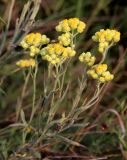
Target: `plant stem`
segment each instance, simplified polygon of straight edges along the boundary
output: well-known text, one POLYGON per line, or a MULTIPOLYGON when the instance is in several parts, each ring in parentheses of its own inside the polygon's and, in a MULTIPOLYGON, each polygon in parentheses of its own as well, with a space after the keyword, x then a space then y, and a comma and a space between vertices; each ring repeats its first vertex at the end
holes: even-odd
POLYGON ((109 48, 112 48, 110 47, 114 44, 112 43, 108 46, 107 50, 106 48, 105 50, 102 57, 101 62, 100 60, 99 64, 102 64, 104 61, 108 52, 109 48))
POLYGON ((27 75, 25 79, 24 85, 22 91, 20 101, 18 103, 16 109, 17 107, 16 116, 16 120, 20 119, 19 118, 20 113, 22 105, 22 102, 25 95, 26 89, 30 76, 31 72, 31 68, 30 68, 27 75))
POLYGON ((33 81, 33 95, 32 106, 32 110, 29 123, 31 123, 32 120, 36 110, 35 106, 36 96, 36 80, 38 69, 38 64, 36 60, 35 72, 34 70, 33 81))

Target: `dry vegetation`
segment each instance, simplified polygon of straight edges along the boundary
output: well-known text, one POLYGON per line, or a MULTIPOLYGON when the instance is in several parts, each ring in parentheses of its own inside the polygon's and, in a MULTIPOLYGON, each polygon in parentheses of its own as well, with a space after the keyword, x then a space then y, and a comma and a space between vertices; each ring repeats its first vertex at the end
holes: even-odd
MULTIPOLYGON (((127 160, 127 107, 126 102, 127 94, 126 75, 127 77, 126 67, 127 63, 126 52, 126 47, 127 23, 126 19, 127 13, 127 2, 118 0, 75 0, 51 0, 0 0, 0 160, 12 160, 61 159, 72 160, 70 159, 99 160, 127 160), (57 39, 62 33, 56 32, 55 28, 62 20, 71 18, 77 17, 86 25, 75 32, 68 31, 70 34, 57 39), (107 48, 98 50, 98 43, 94 42, 91 37, 99 30, 108 28, 116 30, 113 41, 108 41, 107 48), (23 42, 29 41, 31 37, 27 37, 30 32, 48 36, 43 38, 44 42, 40 44, 35 48, 39 49, 32 59, 33 61, 26 62, 18 60, 31 58, 29 49, 32 50, 23 42), (98 70, 106 70, 106 66, 102 67, 102 63, 107 64, 111 75, 108 74, 108 80, 100 79, 94 75, 86 71, 94 70, 98 71, 97 65, 101 65, 98 70), (48 51, 47 46, 51 49, 56 47, 55 43, 61 43, 59 47, 62 53, 60 58, 58 54, 55 62, 45 55, 51 55, 48 51), (90 52, 93 54, 88 56, 78 58, 84 53, 90 52), (70 46, 68 56, 65 57, 65 52, 63 55, 63 50, 67 50, 70 46), (121 32, 120 42, 118 38, 117 31, 121 32), (90 58, 89 63, 86 59, 91 56, 95 58, 90 58), (106 51, 104 54, 98 53, 106 51), (52 43, 51 47, 48 43, 52 43), (84 64, 79 61, 85 62, 84 64)), ((97 37, 93 37, 94 41, 98 41, 97 37)), ((57 31, 62 31, 58 26, 57 31)))

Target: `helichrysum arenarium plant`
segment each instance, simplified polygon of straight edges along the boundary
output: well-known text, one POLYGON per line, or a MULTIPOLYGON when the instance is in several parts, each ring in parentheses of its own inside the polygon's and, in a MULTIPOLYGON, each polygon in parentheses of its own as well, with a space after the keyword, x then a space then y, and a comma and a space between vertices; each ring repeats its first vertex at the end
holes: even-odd
POLYGON ((97 63, 94 54, 89 51, 81 53, 77 59, 84 65, 84 72, 82 76, 83 77, 77 77, 78 80, 80 78, 78 91, 73 91, 76 92, 74 97, 72 103, 68 102, 68 105, 65 111, 61 113, 60 112, 62 105, 67 101, 69 86, 69 79, 67 84, 63 83, 65 82, 66 73, 70 70, 69 66, 71 63, 73 57, 78 55, 78 51, 76 49, 76 41, 80 35, 86 28, 86 24, 77 18, 71 18, 60 21, 58 25, 56 26, 56 30, 59 34, 57 39, 52 40, 45 35, 40 33, 31 33, 26 35, 19 44, 24 50, 26 58, 20 60, 16 62, 17 67, 21 68, 26 74, 24 85, 20 101, 17 105, 17 121, 19 122, 16 127, 19 127, 22 134, 22 143, 17 152, 27 143, 31 144, 34 148, 40 145, 57 139, 61 142, 64 141, 70 144, 77 146, 81 146, 82 145, 75 141, 74 136, 63 135, 71 128, 76 127, 76 131, 80 128, 84 127, 88 123, 83 114, 89 109, 96 103, 103 88, 103 84, 113 80, 114 76, 108 68, 108 66, 105 62, 106 57, 108 50, 120 40, 120 32, 112 29, 102 29, 94 34, 92 38, 98 45, 98 51, 102 56, 101 61, 97 63), (44 61, 47 62, 48 67, 46 76, 48 77, 43 79, 44 87, 42 95, 43 95, 43 101, 40 105, 37 93, 37 81, 38 71, 42 69, 40 66, 44 61), (33 81, 33 89, 32 104, 30 104, 30 116, 26 116, 23 106, 23 98, 28 83, 31 78, 33 81), (83 93, 85 88, 87 88, 87 82, 91 79, 96 82, 96 89, 93 95, 90 99, 82 98, 83 93))

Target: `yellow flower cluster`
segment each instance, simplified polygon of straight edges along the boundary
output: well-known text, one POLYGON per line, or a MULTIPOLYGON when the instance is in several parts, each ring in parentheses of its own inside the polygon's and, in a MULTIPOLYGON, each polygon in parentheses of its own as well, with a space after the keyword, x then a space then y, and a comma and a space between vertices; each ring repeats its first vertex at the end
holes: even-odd
POLYGON ((108 81, 111 81, 114 77, 115 76, 108 71, 107 70, 107 64, 96 64, 98 65, 94 65, 91 69, 87 71, 88 76, 89 75, 94 79, 100 80, 99 81, 99 82, 104 83, 108 81))
MULTIPOLYGON (((66 32, 64 33, 58 37, 58 43, 53 43, 49 44, 45 47, 41 49, 40 54, 41 55, 43 60, 46 60, 52 64, 56 64, 64 62, 67 58, 73 57, 76 53, 76 51, 74 49, 75 46, 73 42, 73 38, 77 35, 76 32, 79 33, 83 32, 83 31, 85 28, 86 24, 78 19, 79 18, 69 18, 71 19, 66 19, 60 22, 59 23, 56 27, 56 30, 59 32, 66 32), (75 31, 74 33, 70 31, 75 31)), ((31 50, 35 50, 35 48, 31 47, 31 50)), ((38 50, 35 51, 38 53, 38 50)))
POLYGON ((67 32, 66 33, 61 35, 61 36, 58 37, 59 43, 64 46, 69 46, 71 43, 71 37, 72 37, 71 33, 67 32))
POLYGON ((66 47, 68 48, 64 48, 62 55, 63 58, 66 59, 64 58, 69 58, 75 56, 76 52, 75 50, 70 47, 66 47))
POLYGON ((29 47, 30 51, 30 56, 33 57, 34 57, 34 56, 39 54, 40 50, 39 48, 32 45, 32 46, 29 47))
POLYGON ((119 41, 120 39, 120 32, 119 32, 115 30, 105 29, 107 30, 102 29, 101 30, 95 33, 95 34, 92 38, 95 42, 99 42, 99 51, 100 53, 104 53, 105 49, 109 47, 109 45, 110 45, 119 41))
POLYGON ((41 40, 41 44, 44 45, 48 44, 50 41, 50 40, 46 35, 42 35, 41 40))
POLYGON ((46 35, 42 35, 39 33, 31 33, 27 35, 26 35, 22 41, 21 41, 20 45, 25 49, 29 49, 30 51, 30 56, 34 57, 36 55, 40 52, 40 46, 43 45, 48 44, 50 40, 48 39, 46 35))
POLYGON ((76 54, 75 50, 74 50, 70 47, 64 48, 66 47, 64 47, 59 43, 52 43, 54 44, 50 44, 46 47, 41 50, 40 54, 42 55, 42 59, 45 60, 49 61, 50 63, 54 65, 55 64, 63 62, 64 60, 70 57, 72 57, 76 54))
POLYGON ((26 35, 26 37, 24 38, 25 42, 29 45, 33 45, 37 47, 38 46, 40 45, 41 41, 41 34, 39 33, 33 33, 26 35))
POLYGON ((20 60, 15 64, 18 66, 22 68, 29 67, 35 67, 36 63, 34 59, 23 59, 25 60, 20 60))
POLYGON ((79 60, 89 66, 95 65, 94 64, 96 59, 94 55, 93 57, 91 54, 91 52, 88 52, 84 53, 84 52, 79 56, 79 60))
POLYGON ((61 32, 69 32, 75 30, 79 33, 82 33, 84 30, 86 26, 86 24, 78 19, 79 18, 69 18, 71 19, 66 19, 60 22, 59 23, 56 27, 56 31, 61 32))

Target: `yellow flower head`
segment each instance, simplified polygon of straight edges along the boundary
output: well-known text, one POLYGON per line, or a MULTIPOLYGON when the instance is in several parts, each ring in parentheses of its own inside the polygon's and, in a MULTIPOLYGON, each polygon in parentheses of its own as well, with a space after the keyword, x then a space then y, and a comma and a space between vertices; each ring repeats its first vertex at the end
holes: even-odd
POLYGON ((27 49, 29 46, 23 39, 20 44, 24 49, 27 49))
POLYGON ((50 40, 46 35, 42 35, 39 33, 31 33, 27 35, 26 35, 23 40, 22 40, 20 44, 24 49, 28 49, 30 51, 29 54, 32 58, 33 57, 39 54, 40 52, 40 48, 43 44, 44 45, 48 44, 50 40))
POLYGON ((106 49, 110 46, 109 45, 113 44, 112 45, 120 40, 120 32, 116 31, 118 30, 105 29, 107 30, 101 29, 100 31, 96 32, 94 36, 92 38, 95 42, 99 42, 99 49, 98 49, 100 53, 104 53, 105 49, 106 49))
POLYGON ((61 63, 67 59, 68 58, 72 57, 77 53, 70 47, 66 47, 68 48, 63 47, 60 43, 52 43, 54 44, 50 44, 46 47, 41 50, 40 54, 42 55, 42 59, 45 60, 46 60, 52 64, 55 65, 53 64, 61 63))
POLYGON ((29 34, 24 37, 24 41, 29 45, 39 46, 41 42, 41 34, 39 33, 31 33, 29 34))
POLYGON ((86 27, 86 24, 85 23, 80 21, 78 27, 77 26, 77 31, 78 33, 82 33, 86 27))
POLYGON ((114 78, 114 75, 112 74, 108 71, 107 70, 107 65, 105 64, 99 64, 94 66, 93 66, 91 70, 90 68, 87 72, 87 74, 91 76, 93 79, 97 79, 100 83, 104 83, 110 81, 114 78))
POLYGON ((89 69, 87 72, 88 76, 89 75, 94 79, 98 79, 98 76, 94 69, 89 69))
POLYGON ((113 79, 114 77, 115 76, 108 71, 104 71, 106 72, 103 72, 102 76, 104 77, 105 81, 109 81, 113 79))
POLYGON ((67 33, 61 35, 61 36, 58 37, 59 43, 63 45, 64 46, 69 46, 71 42, 71 36, 72 36, 69 32, 65 32, 67 33))
POLYGON ((41 38, 41 44, 44 45, 49 43, 50 41, 50 40, 46 35, 42 35, 41 38))
POLYGON ((56 31, 61 32, 70 32, 71 30, 70 25, 69 27, 68 20, 66 19, 64 20, 58 23, 60 24, 57 26, 56 27, 56 31))
POLYGON ((40 51, 40 49, 34 46, 30 46, 29 50, 30 48, 30 56, 33 57, 36 55, 38 55, 40 51))
POLYGON ((37 47, 41 44, 41 41, 42 37, 40 33, 35 33, 34 42, 33 40, 33 45, 37 47))
POLYGON ((62 61, 61 56, 64 48, 61 44, 57 43, 52 43, 54 44, 50 44, 46 47, 42 49, 40 53, 41 53, 43 61, 44 60, 46 60, 52 64, 53 64, 53 65, 58 63, 62 61))
POLYGON ((21 42, 20 45, 25 49, 29 48, 30 46, 39 47, 40 45, 44 45, 49 43, 50 39, 45 35, 41 35, 40 33, 31 33, 27 35, 26 35, 21 42))
POLYGON ((79 60, 89 66, 90 66, 94 65, 96 58, 93 56, 92 56, 91 52, 88 52, 84 53, 84 52, 79 56, 79 60))
POLYGON ((20 60, 16 62, 16 65, 22 68, 29 67, 35 67, 36 63, 34 59, 23 59, 25 60, 20 60))
POLYGON ((107 64, 97 64, 99 65, 95 65, 94 68, 97 74, 100 75, 107 70, 107 64))
POLYGON ((35 34, 33 33, 31 33, 29 34, 24 37, 24 41, 29 45, 32 45, 34 41, 35 37, 35 34))
POLYGON ((62 55, 63 58, 67 58, 75 56, 76 52, 75 50, 70 47, 66 47, 68 48, 64 48, 62 55))
POLYGON ((78 19, 79 18, 69 18, 71 19, 66 19, 60 22, 59 23, 56 27, 56 31, 61 32, 69 32, 73 30, 75 30, 79 33, 82 33, 84 30, 86 26, 86 24, 78 19))
POLYGON ((55 43, 54 45, 53 43, 54 52, 58 55, 60 55, 63 51, 64 47, 60 44, 59 43, 55 43))
POLYGON ((78 26, 80 21, 79 20, 78 18, 72 18, 68 19, 68 21, 69 25, 72 30, 77 29, 78 26))

